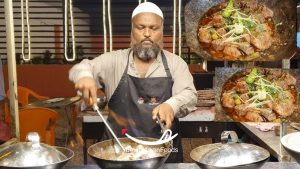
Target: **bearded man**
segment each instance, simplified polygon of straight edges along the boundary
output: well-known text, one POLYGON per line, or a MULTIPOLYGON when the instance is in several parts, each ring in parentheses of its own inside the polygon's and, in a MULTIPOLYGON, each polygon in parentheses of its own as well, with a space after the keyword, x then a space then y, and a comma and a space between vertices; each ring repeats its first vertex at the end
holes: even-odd
MULTIPOLYGON (((192 76, 187 65, 182 58, 163 49, 163 25, 164 21, 163 14, 159 7, 150 2, 144 2, 137 6, 132 13, 131 48, 109 52, 101 55, 91 60, 85 60, 73 66, 69 73, 69 79, 74 82, 76 90, 81 91, 83 98, 88 105, 92 105, 96 104, 97 96, 96 92, 100 85, 96 79, 102 79, 105 86, 105 94, 109 100, 108 103, 109 114, 107 120, 111 127, 118 137, 124 137, 121 133, 122 129, 126 129, 128 134, 135 137, 152 137, 159 138, 162 136, 160 125, 156 123, 157 116, 164 123, 166 127, 172 130, 173 134, 177 133, 179 134, 173 141, 173 151, 166 162, 182 162, 182 151, 180 133, 178 129, 179 122, 178 118, 183 117, 193 110, 196 104, 197 98, 192 76)), ((110 134, 106 133, 102 139, 108 139, 110 134)))

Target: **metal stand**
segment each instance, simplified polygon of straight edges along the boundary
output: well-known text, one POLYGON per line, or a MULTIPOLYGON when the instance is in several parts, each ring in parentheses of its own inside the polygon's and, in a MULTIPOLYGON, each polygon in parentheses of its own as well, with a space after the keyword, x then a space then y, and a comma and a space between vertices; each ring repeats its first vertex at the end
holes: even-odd
MULTIPOLYGON (((280 157, 277 159, 281 162, 290 162, 291 160, 291 156, 288 154, 280 142, 280 146, 279 144, 280 148, 279 151, 280 155, 279 153, 280 157)), ((281 122, 280 125, 280 141, 282 137, 287 134, 287 126, 290 124, 286 122, 281 122)))
MULTIPOLYGON (((278 145, 280 146, 280 158, 278 160, 281 162, 289 162, 291 159, 290 155, 287 153, 282 145, 283 144, 278 145)), ((289 124, 288 122, 282 121, 280 124, 280 141, 282 137, 287 134, 287 127, 289 124)), ((290 69, 290 59, 283 59, 282 62, 282 69, 290 69)))
POLYGON ((283 59, 282 62, 282 68, 285 69, 290 69, 290 59, 283 59))
POLYGON ((18 111, 17 90, 17 76, 16 69, 15 48, 15 42, 13 14, 13 5, 11 0, 4 0, 5 15, 6 27, 7 52, 8 70, 9 83, 10 95, 10 113, 12 116, 12 133, 15 133, 16 137, 19 138, 19 115, 18 111))
POLYGON ((232 63, 232 68, 250 68, 255 66, 255 62, 239 62, 237 61, 232 63))

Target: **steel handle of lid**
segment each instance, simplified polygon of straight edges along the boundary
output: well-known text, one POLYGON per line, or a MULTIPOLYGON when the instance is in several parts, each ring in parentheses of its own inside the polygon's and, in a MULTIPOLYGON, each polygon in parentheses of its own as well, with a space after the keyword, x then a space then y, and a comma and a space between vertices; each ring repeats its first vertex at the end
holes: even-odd
POLYGON ((235 131, 223 131, 221 134, 221 142, 223 143, 227 143, 228 141, 228 136, 232 137, 231 138, 231 140, 233 143, 237 143, 238 141, 238 137, 235 131))
POLYGON ((38 133, 36 132, 29 132, 26 137, 26 141, 32 142, 32 149, 40 149, 40 137, 38 133))

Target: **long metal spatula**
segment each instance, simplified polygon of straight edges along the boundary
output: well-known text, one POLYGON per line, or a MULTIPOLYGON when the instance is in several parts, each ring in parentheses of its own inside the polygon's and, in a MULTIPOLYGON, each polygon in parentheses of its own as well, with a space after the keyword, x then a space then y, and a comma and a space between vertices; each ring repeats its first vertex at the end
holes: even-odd
MULTIPOLYGON (((106 126, 109 130, 111 134, 112 134, 114 138, 117 142, 120 147, 121 147, 124 152, 126 152, 124 147, 121 143, 117 137, 114 132, 109 125, 106 120, 101 113, 99 108, 96 104, 93 106, 93 110, 96 111, 103 121, 106 126)), ((120 153, 118 152, 117 151, 119 150, 116 150, 116 147, 115 149, 116 153, 120 153)))
MULTIPOLYGON (((94 104, 92 108, 93 108, 94 112, 95 110, 101 118, 104 123, 109 130, 110 132, 113 136, 117 142, 119 146, 118 148, 116 145, 114 140, 114 144, 113 146, 116 153, 117 154, 121 153, 120 152, 119 147, 121 147, 121 149, 125 152, 126 152, 124 147, 116 136, 115 134, 109 125, 104 117, 103 117, 101 112, 97 104, 97 103, 95 104, 94 104)), ((77 95, 81 97, 82 96, 82 92, 78 90, 77 93, 77 95)), ((98 102, 98 98, 97 101, 98 102)))

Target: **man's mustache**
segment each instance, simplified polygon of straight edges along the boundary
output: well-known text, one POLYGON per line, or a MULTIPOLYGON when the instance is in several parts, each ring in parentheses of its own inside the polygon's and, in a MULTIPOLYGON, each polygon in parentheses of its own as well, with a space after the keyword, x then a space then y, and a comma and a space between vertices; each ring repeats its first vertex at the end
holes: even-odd
POLYGON ((145 39, 140 42, 150 41, 152 43, 154 42, 150 39, 148 38, 145 39))

